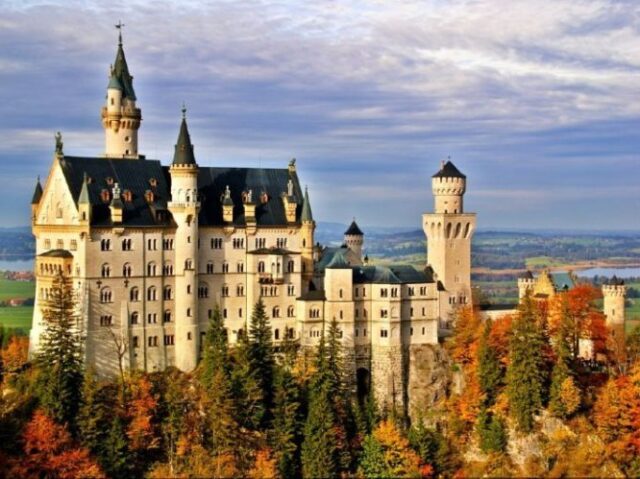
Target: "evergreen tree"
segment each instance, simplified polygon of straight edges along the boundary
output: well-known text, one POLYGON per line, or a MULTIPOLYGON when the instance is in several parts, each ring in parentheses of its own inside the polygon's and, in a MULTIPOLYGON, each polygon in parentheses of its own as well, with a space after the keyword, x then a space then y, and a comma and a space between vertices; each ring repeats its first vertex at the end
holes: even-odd
POLYGON ((501 385, 504 373, 502 366, 495 351, 489 343, 489 339, 492 323, 489 318, 485 324, 483 333, 480 339, 478 351, 478 377, 480 388, 484 395, 483 402, 487 407, 493 404, 499 387, 501 385))
POLYGON ((302 470, 304 477, 334 477, 338 475, 339 467, 337 455, 337 448, 338 438, 336 434, 336 418, 333 406, 334 399, 331 395, 331 381, 327 379, 330 375, 327 369, 327 351, 323 334, 320 340, 317 353, 317 369, 312 380, 309 395, 309 408, 304 430, 304 439, 301 452, 302 470))
POLYGON ((207 388, 211 388, 213 378, 216 372, 222 370, 227 376, 230 372, 230 366, 228 348, 228 340, 221 313, 218 305, 215 305, 203 343, 203 354, 199 369, 200 382, 207 388))
POLYGON ((70 279, 59 273, 54 278, 49 297, 44 303, 43 312, 44 328, 36 361, 40 371, 38 393, 41 404, 50 417, 61 424, 68 424, 74 430, 76 417, 81 400, 81 393, 83 378, 82 345, 77 325, 79 320, 75 310, 76 305, 70 279))
POLYGON ((480 449, 485 453, 492 452, 503 452, 507 445, 507 432, 503 421, 483 408, 480 412, 478 416, 476 428, 479 438, 480 449))
POLYGON ((267 317, 263 300, 260 298, 254 309, 251 319, 249 330, 249 360, 262 396, 262 406, 263 414, 258 423, 264 427, 270 421, 273 399, 273 379, 275 360, 272 342, 272 332, 268 317, 267 317))
POLYGON ((524 432, 531 432, 534 424, 533 417, 542 407, 544 395, 545 373, 545 361, 543 356, 544 338, 536 319, 535 305, 530 297, 526 296, 513 323, 509 346, 509 364, 507 370, 507 391, 510 413, 515 420, 519 429, 524 432))
POLYGON ((250 346, 246 334, 240 334, 238 340, 238 342, 233 352, 233 363, 231 377, 232 396, 234 399, 237 420, 240 426, 254 430, 259 428, 264 417, 264 397, 258 380, 256 371, 253 369, 250 354, 250 346))
POLYGON ((98 458, 98 462, 109 477, 130 477, 133 472, 131 461, 132 457, 129 450, 125 426, 123 418, 118 414, 113 414, 110 426, 108 429, 108 433, 101 448, 101 454, 98 458))
POLYGON ((366 478, 389 478, 393 477, 389 473, 385 458, 384 449, 378 440, 372 434, 367 435, 363 443, 363 447, 359 465, 362 473, 366 478))
POLYGON ((277 469, 281 477, 298 477, 300 467, 298 449, 301 439, 301 392, 291 372, 285 367, 279 367, 275 376, 275 385, 272 440, 272 447, 277 469))

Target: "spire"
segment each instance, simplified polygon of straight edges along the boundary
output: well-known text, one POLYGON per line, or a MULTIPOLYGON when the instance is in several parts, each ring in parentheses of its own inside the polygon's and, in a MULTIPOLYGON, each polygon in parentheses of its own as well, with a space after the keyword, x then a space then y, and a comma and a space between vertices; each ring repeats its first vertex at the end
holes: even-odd
POLYGON ((351 224, 344 234, 347 235, 360 236, 364 236, 364 234, 360 229, 357 224, 354 218, 351 224))
POLYGON ((111 71, 111 73, 107 89, 115 89, 119 90, 124 91, 124 90, 121 83, 115 74, 115 70, 112 66, 111 71))
POLYGON ((175 147, 175 151, 173 161, 173 165, 196 165, 196 162, 186 120, 186 109, 183 104, 182 113, 182 120, 178 138, 175 147))
POLYGON ((88 177, 86 172, 85 172, 83 177, 83 181, 81 191, 78 200, 78 204, 90 204, 88 188, 88 177))
POLYGON ((308 188, 306 187, 305 186, 305 191, 302 211, 301 218, 302 222, 312 222, 313 218, 310 203, 308 192, 308 188))
POLYGON ((466 178, 466 176, 458 170, 453 163, 449 159, 446 163, 442 160, 440 169, 437 173, 433 175, 433 178, 466 178))
POLYGON ((42 189, 40 181, 40 177, 38 176, 36 184, 31 203, 33 205, 39 204, 40 201, 43 193, 43 189, 42 189))
POLYGON ((123 48, 122 41, 122 28, 125 25, 120 22, 114 26, 119 30, 119 40, 117 52, 111 76, 116 78, 122 86, 123 94, 123 98, 127 98, 133 101, 136 101, 136 96, 133 87, 133 77, 130 75, 123 48))

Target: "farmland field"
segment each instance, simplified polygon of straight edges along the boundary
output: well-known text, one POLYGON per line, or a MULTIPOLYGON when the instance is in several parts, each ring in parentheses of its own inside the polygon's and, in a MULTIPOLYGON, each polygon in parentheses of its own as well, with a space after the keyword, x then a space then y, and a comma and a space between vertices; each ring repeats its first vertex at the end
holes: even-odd
POLYGON ((6 328, 16 328, 24 330, 26 332, 30 331, 33 311, 33 306, 25 306, 23 307, 4 307, 0 308, 0 323, 6 328))
POLYGON ((34 298, 35 294, 35 282, 31 281, 14 281, 4 278, 0 278, 0 301, 5 301, 12 298, 34 298))

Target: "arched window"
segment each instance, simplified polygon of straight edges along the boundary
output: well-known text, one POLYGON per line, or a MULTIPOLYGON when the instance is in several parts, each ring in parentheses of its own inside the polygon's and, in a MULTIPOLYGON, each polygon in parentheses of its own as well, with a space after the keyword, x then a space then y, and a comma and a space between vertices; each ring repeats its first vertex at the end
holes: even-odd
POLYGON ((126 277, 130 277, 131 275, 132 269, 130 264, 129 263, 125 263, 123 266, 123 276, 126 277))
POLYGON ((295 313, 295 309, 292 305, 288 307, 287 312, 287 316, 290 317, 294 317, 295 313))
POLYGON ((155 276, 156 274, 156 266, 155 262, 149 262, 147 266, 147 276, 155 276))
POLYGON ((192 312, 191 308, 187 308, 186 312, 186 316, 189 317, 193 316, 192 315, 192 312))
POLYGON ((171 262, 169 261, 165 262, 165 263, 163 267, 163 275, 165 276, 169 276, 173 275, 173 266, 171 262))
POLYGON ((339 298, 343 298, 343 290, 341 289, 339 289, 339 298))
POLYGON ((172 315, 170 310, 167 310, 164 312, 163 319, 165 323, 171 322, 172 318, 172 315))
POLYGON ((150 286, 147 290, 147 301, 156 301, 157 299, 157 291, 155 287, 154 286, 150 286))
POLYGON ((139 290, 137 287, 133 287, 130 291, 130 300, 131 302, 135 302, 139 301, 139 290))
POLYGON ((122 240, 122 250, 125 251, 130 251, 131 249, 131 239, 130 239, 127 238, 122 240))
POLYGON ((139 321, 139 316, 138 312, 132 312, 130 316, 130 324, 133 325, 137 325, 139 321))
POLYGON ((258 272, 260 273, 264 273, 265 271, 265 265, 264 261, 260 261, 258 264, 258 272))
POLYGON ((238 285, 237 286, 237 296, 239 297, 243 297, 244 295, 244 285, 240 284, 238 285))
POLYGON ((275 306, 272 310, 272 317, 274 318, 278 318, 280 315, 280 310, 278 306, 275 306))
POLYGON ((274 331, 274 338, 275 340, 279 340, 279 329, 276 328, 274 331))
POLYGON ((193 263, 191 259, 187 259, 186 261, 185 259, 185 269, 189 270, 193 269, 193 263))
POLYGON ((206 266, 206 273, 209 274, 213 274, 214 272, 214 263, 212 262, 208 262, 206 266))
POLYGON ((109 287, 105 287, 101 289, 100 294, 100 302, 103 303, 111 303, 112 301, 112 292, 110 288, 109 287))
POLYGON ((172 294, 172 290, 171 286, 165 286, 163 292, 163 299, 166 300, 171 300, 173 296, 172 294))
POLYGON ((198 288, 198 297, 201 298, 208 298, 209 296, 209 289, 207 284, 201 284, 198 288))
POLYGON ((287 264, 287 272, 289 273, 293 273, 294 271, 295 264, 293 260, 289 260, 287 264))
POLYGON ((101 274, 103 278, 107 278, 110 277, 110 268, 109 264, 105 263, 102 266, 101 270, 101 274))
POLYGON ((108 251, 111 249, 110 246, 110 240, 108 239, 102 239, 101 242, 101 251, 108 251))

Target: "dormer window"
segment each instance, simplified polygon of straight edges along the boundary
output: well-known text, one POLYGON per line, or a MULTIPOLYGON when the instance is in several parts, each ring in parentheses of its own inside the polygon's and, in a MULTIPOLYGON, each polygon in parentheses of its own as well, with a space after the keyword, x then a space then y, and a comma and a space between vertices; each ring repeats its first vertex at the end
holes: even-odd
POLYGON ((132 192, 129 190, 124 190, 122 197, 125 202, 132 202, 132 192))
POLYGON ((107 177, 105 180, 108 186, 113 186, 114 182, 114 179, 111 177, 107 177))
POLYGON ((157 182, 156 178, 150 178, 149 181, 149 183, 151 187, 155 187, 157 186, 157 182))
POLYGON ((266 192, 262 192, 260 196, 260 201, 262 204, 266 204, 269 200, 269 196, 266 192))
POLYGON ((154 194, 151 190, 147 190, 145 193, 145 200, 149 203, 153 203, 154 199, 154 194))
POLYGON ((105 203, 109 203, 110 201, 110 193, 108 189, 102 189, 101 194, 101 200, 105 203))

